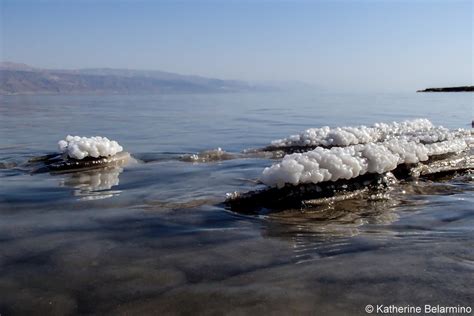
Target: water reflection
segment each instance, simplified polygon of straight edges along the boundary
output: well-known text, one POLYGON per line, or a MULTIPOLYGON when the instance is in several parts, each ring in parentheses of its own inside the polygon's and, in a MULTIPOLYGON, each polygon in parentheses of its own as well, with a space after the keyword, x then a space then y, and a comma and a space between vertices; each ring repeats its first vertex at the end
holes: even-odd
MULTIPOLYGON (((384 230, 383 226, 389 225, 397 221, 400 217, 396 210, 401 201, 393 199, 368 200, 364 198, 340 201, 301 210, 287 210, 282 212, 270 214, 264 217, 265 221, 262 233, 265 238, 275 238, 285 240, 290 243, 293 253, 293 260, 296 264, 319 259, 323 257, 334 256, 355 251, 362 251, 367 245, 361 246, 360 241, 353 238, 366 233, 365 227, 370 225, 378 227, 377 232, 377 239, 380 244, 384 243, 394 235, 388 230, 384 230)), ((371 249, 375 246, 372 241, 371 249)))
MULTIPOLYGON (((302 209, 290 209, 261 216, 263 220, 262 231, 262 236, 266 238, 284 240, 289 243, 293 251, 293 262, 300 263, 315 260, 320 258, 392 246, 402 240, 412 244, 436 240, 440 238, 439 232, 445 223, 457 220, 457 218, 443 218, 417 223, 411 217, 409 226, 403 223, 397 224, 401 219, 410 217, 425 209, 430 205, 434 208, 433 199, 436 195, 441 198, 466 193, 466 186, 472 179, 472 175, 462 175, 443 182, 422 181, 397 183, 388 191, 376 196, 372 195, 358 196, 358 198, 333 202, 302 209)), ((456 230, 450 230, 442 234, 456 234, 456 230)), ((442 216, 455 216, 447 214, 442 216)))
POLYGON ((390 199, 386 200, 372 201, 362 200, 349 200, 333 203, 312 208, 306 208, 303 210, 287 210, 282 212, 270 214, 265 217, 272 228, 269 235, 272 236, 274 231, 279 236, 280 230, 275 231, 273 226, 276 222, 280 227, 282 224, 286 232, 322 234, 329 236, 353 236, 358 234, 358 228, 366 224, 388 225, 397 220, 398 216, 395 210, 400 201, 390 199))
POLYGON ((93 200, 110 198, 118 195, 122 192, 118 190, 110 190, 115 186, 119 185, 119 175, 123 172, 123 168, 116 166, 111 166, 102 168, 78 171, 72 173, 62 174, 63 178, 59 182, 59 187, 68 187, 73 188, 73 195, 79 198, 79 200, 93 200))

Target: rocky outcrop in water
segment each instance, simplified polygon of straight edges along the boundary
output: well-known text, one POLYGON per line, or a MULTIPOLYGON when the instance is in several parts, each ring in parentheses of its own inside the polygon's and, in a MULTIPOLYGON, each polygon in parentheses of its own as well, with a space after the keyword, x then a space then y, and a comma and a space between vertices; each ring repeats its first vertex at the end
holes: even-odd
POLYGON ((459 87, 455 87, 435 88, 428 88, 423 90, 419 90, 416 92, 474 92, 474 86, 460 86, 459 87))

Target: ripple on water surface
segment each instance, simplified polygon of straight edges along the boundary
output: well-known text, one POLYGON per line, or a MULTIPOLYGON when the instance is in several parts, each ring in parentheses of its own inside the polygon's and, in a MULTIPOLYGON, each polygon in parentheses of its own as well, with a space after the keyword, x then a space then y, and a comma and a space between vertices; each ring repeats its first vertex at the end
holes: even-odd
POLYGON ((474 219, 473 177, 469 175, 442 179, 399 182, 387 195, 341 201, 300 209, 288 209, 256 215, 246 215, 230 212, 222 203, 227 192, 253 190, 263 169, 275 162, 274 157, 231 157, 237 159, 219 159, 220 152, 204 152, 204 157, 213 161, 185 162, 178 157, 220 147, 227 153, 237 153, 246 148, 262 148, 272 139, 284 137, 314 126, 349 124, 364 111, 373 113, 360 119, 360 124, 422 116, 427 111, 406 104, 424 104, 433 113, 432 121, 458 128, 473 104, 469 98, 419 95, 414 97, 386 99, 387 107, 379 103, 365 111, 372 97, 293 97, 289 100, 261 96, 236 98, 227 96, 163 97, 43 97, 8 99, 0 109, 0 131, 5 137, 0 154, 0 314, 110 314, 225 313, 230 310, 240 313, 308 314, 315 310, 325 314, 362 314, 366 304, 465 305, 472 299, 474 219), (45 173, 31 175, 22 165, 27 158, 48 153, 49 144, 69 133, 84 135, 111 135, 140 161, 132 166, 53 174, 45 173), (102 126, 89 115, 93 108, 98 117, 107 117, 111 105, 117 113, 128 113, 118 129, 114 125, 118 120, 102 126), (72 113, 88 118, 81 126, 67 119, 72 113), (452 102, 451 115, 445 116, 446 102, 452 102), (333 104, 329 110, 320 111, 323 104, 333 104))

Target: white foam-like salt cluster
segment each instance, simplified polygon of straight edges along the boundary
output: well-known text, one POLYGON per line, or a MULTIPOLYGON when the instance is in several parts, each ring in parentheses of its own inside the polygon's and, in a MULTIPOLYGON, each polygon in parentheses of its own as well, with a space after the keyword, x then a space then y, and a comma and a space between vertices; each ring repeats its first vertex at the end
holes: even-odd
POLYGON ((184 161, 193 162, 207 162, 225 160, 234 158, 234 155, 222 150, 223 149, 219 147, 216 149, 203 151, 197 154, 185 155, 180 158, 184 161))
POLYGON ((123 151, 123 147, 119 145, 116 141, 110 140, 106 137, 94 136, 96 137, 86 137, 72 136, 68 135, 65 139, 58 142, 58 146, 61 153, 66 153, 68 157, 81 160, 87 157, 91 157, 95 158, 112 156, 118 153, 123 151))
POLYGON ((408 137, 420 139, 420 134, 423 134, 424 140, 420 140, 424 142, 434 142, 452 139, 453 133, 441 126, 437 127, 432 124, 428 119, 415 119, 401 122, 385 123, 377 123, 370 127, 364 126, 331 128, 327 126, 319 128, 312 128, 307 130, 302 133, 285 138, 276 140, 271 142, 271 146, 277 148, 292 147, 296 146, 301 147, 308 147, 321 146, 325 147, 336 146, 345 146, 383 141, 397 136, 404 135, 408 137))
POLYGON ((306 183, 317 183, 342 179, 351 179, 367 173, 377 173, 381 174, 395 169, 399 165, 405 163, 415 163, 428 160, 429 156, 461 152, 468 147, 467 139, 459 138, 428 144, 423 144, 418 141, 409 140, 401 138, 393 138, 384 142, 354 145, 345 147, 334 147, 330 149, 319 147, 309 152, 286 155, 281 162, 264 169, 261 179, 265 185, 282 187, 286 184, 296 185, 306 183))

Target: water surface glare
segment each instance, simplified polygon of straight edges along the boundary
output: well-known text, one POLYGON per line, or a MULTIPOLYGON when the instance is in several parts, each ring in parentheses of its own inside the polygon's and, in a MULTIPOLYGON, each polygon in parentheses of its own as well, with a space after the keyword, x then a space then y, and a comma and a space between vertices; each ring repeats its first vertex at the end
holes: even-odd
POLYGON ((261 93, 253 94, 150 95, 136 96, 8 96, 0 99, 0 314, 53 314, 244 314, 269 313, 282 314, 365 315, 366 304, 473 306, 474 280, 474 188, 472 175, 466 174, 433 181, 401 182, 390 194, 389 198, 344 201, 302 210, 288 210, 256 216, 248 216, 231 212, 222 203, 227 192, 252 190, 263 169, 276 161, 266 157, 243 157, 213 162, 180 161, 178 157, 220 147, 230 153, 266 146, 272 140, 300 132, 310 127, 360 125, 422 117, 449 128, 470 128, 472 114, 473 94, 406 94, 261 93), (106 136, 117 141, 138 160, 133 164, 69 173, 31 173, 26 164, 28 159, 56 151, 57 141, 68 135, 106 136))

